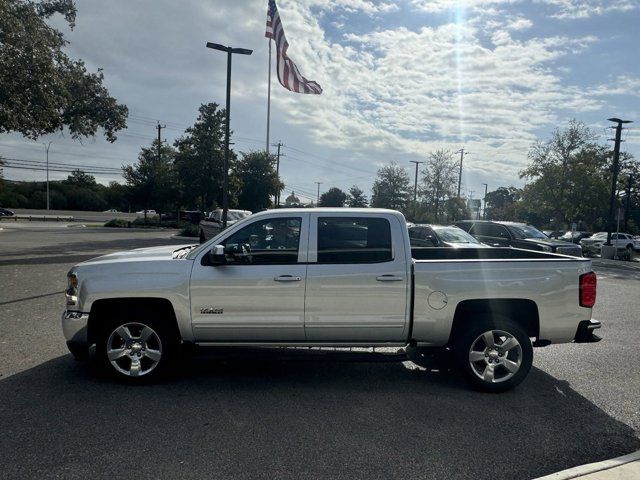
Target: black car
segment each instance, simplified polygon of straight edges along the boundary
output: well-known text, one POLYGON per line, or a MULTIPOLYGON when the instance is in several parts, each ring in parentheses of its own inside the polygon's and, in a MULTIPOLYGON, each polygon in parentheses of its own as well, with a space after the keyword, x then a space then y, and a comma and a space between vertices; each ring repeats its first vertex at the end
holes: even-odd
POLYGON ((0 207, 0 216, 13 216, 14 214, 14 212, 10 210, 0 207))
POLYGON ((559 240, 551 239, 534 227, 523 223, 466 220, 457 222, 456 225, 469 233, 483 243, 491 246, 500 247, 511 247, 531 250, 551 252, 567 255, 578 256, 582 256, 582 250, 580 246, 559 240))

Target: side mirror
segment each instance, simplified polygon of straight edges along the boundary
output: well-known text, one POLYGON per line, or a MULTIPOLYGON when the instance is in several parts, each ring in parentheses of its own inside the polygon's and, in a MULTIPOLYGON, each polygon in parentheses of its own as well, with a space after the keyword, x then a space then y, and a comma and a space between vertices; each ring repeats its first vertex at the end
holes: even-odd
POLYGON ((215 245, 210 251, 208 255, 209 259, 209 264, 213 266, 223 265, 227 263, 225 253, 225 249, 223 245, 215 245))

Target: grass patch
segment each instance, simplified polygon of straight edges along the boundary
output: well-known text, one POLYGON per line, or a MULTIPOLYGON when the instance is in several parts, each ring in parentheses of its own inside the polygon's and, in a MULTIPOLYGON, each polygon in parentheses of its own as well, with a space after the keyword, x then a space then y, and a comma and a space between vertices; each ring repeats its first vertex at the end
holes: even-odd
POLYGON ((126 220, 122 219, 112 219, 104 224, 104 227, 123 228, 129 228, 130 226, 130 222, 126 220))

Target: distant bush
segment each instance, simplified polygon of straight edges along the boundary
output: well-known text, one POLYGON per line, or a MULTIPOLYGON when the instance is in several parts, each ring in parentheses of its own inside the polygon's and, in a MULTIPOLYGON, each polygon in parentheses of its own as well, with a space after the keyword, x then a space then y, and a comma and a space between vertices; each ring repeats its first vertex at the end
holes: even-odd
POLYGON ((198 237, 199 235, 199 225, 189 224, 180 230, 179 234, 180 236, 191 237, 198 237))
POLYGON ((105 227, 126 228, 131 227, 130 223, 126 220, 122 219, 112 219, 104 224, 105 227))

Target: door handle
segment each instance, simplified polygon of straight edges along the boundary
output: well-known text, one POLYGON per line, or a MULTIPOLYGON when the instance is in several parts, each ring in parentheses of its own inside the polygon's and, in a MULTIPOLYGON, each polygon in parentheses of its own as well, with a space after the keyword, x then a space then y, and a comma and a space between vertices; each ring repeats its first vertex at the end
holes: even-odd
POLYGON ((377 275, 376 280, 382 282, 397 282, 402 281, 405 279, 403 277, 387 274, 385 275, 378 276, 377 275))
POLYGON ((301 281, 301 277, 289 275, 282 275, 274 278, 274 281, 279 282, 296 282, 301 281))

